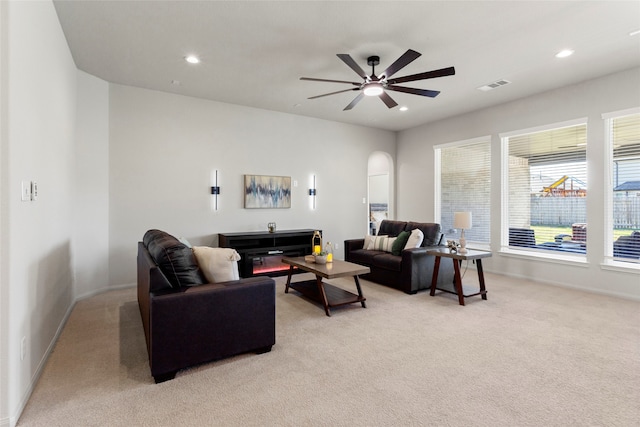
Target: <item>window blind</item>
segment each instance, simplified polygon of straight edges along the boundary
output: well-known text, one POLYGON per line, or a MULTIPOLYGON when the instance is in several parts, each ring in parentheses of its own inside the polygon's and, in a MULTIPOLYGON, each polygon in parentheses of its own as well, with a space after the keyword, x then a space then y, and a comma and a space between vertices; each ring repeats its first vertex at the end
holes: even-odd
POLYGON ((640 262, 640 114, 633 114, 610 119, 610 149, 612 153, 611 178, 612 188, 610 193, 609 208, 610 222, 612 226, 610 230, 613 245, 612 252, 615 260, 626 262, 640 262))
POLYGON ((491 141, 489 136, 468 142, 454 144, 436 149, 440 159, 440 187, 439 191, 440 221, 443 231, 448 239, 458 239, 460 231, 453 228, 454 212, 472 212, 472 228, 464 231, 467 245, 474 243, 489 245, 490 241, 490 200, 491 178, 491 141))
POLYGON ((587 144, 586 135, 586 124, 582 123, 506 137, 506 144, 508 155, 507 179, 508 185, 507 203, 508 209, 509 247, 543 251, 555 251, 586 255, 586 235, 587 231, 586 202, 588 191, 586 153, 587 144))

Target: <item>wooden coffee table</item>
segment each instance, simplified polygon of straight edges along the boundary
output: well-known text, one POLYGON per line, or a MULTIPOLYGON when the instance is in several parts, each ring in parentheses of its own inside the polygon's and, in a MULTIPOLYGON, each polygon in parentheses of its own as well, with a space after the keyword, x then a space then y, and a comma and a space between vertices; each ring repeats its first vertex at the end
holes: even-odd
POLYGON ((366 299, 363 295, 359 281, 358 275, 369 273, 370 271, 369 267, 363 266, 345 261, 335 260, 331 263, 321 264, 306 262, 304 257, 288 258, 284 257, 281 262, 290 265, 285 291, 287 294, 290 287, 296 290, 306 297, 323 305, 327 316, 331 316, 330 308, 359 302, 366 309, 366 299), (357 290, 357 294, 352 293, 325 282, 322 280, 353 276, 357 290), (315 274, 317 280, 308 280, 291 283, 292 274, 296 268, 305 271, 315 274))

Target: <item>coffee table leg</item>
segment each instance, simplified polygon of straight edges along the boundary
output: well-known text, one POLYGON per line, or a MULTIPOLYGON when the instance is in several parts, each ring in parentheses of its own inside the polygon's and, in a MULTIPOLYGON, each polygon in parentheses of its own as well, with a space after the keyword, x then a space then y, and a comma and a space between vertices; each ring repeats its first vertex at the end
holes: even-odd
POLYGON ((321 276, 316 276, 316 280, 318 288, 318 290, 322 299, 322 302, 324 306, 326 315, 330 317, 331 315, 329 306, 326 294, 324 288, 321 276))
MULTIPOLYGON (((357 290, 358 292, 359 298, 363 299, 364 298, 361 288, 358 276, 356 275, 354 276, 353 276, 355 281, 357 290)), ((363 300, 361 302, 362 307, 365 308, 366 308, 366 302, 363 300)))
POLYGON ((455 285, 455 289, 458 295, 459 303, 459 304, 464 306, 465 305, 461 278, 460 268, 458 260, 454 259, 452 259, 454 266, 455 285))
POLYGON ((292 264, 289 269, 288 276, 285 289, 285 293, 288 293, 291 281, 293 271, 294 267, 292 264))

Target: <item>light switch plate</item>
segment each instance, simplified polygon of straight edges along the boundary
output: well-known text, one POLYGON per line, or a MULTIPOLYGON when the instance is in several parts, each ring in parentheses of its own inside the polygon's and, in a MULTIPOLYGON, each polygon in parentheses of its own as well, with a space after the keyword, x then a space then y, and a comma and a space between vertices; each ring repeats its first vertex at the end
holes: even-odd
POLYGON ((22 181, 21 186, 21 200, 24 201, 31 201, 31 182, 29 181, 22 181))
POLYGON ((37 199, 38 195, 38 186, 37 182, 33 181, 31 183, 31 200, 34 201, 37 199))

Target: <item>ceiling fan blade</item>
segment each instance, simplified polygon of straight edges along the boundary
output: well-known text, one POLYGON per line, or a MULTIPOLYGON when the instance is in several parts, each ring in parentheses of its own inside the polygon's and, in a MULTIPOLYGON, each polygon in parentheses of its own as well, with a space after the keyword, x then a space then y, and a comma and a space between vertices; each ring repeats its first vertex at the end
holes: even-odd
POLYGON ((389 80, 388 83, 393 85, 394 84, 407 82, 426 79, 442 77, 451 75, 455 75, 455 67, 448 67, 446 68, 440 69, 417 74, 401 77, 389 80))
POLYGON ((402 92, 411 94, 424 96, 431 97, 436 97, 441 91, 428 90, 412 88, 402 87, 398 86, 388 85, 386 89, 394 91, 402 92))
POLYGON ((343 109, 343 111, 351 110, 364 96, 364 94, 362 91, 352 102, 343 109))
POLYGON ((422 54, 413 50, 409 49, 399 58, 386 69, 381 75, 386 77, 387 79, 398 71, 406 66, 412 62, 416 59, 422 54))
POLYGON ((366 80, 368 76, 364 70, 356 63, 350 55, 346 54, 337 54, 338 57, 344 62, 361 77, 366 80))
POLYGON ((327 82, 338 83, 342 83, 351 84, 356 86, 360 86, 361 84, 362 83, 353 82, 338 80, 323 79, 315 78, 301 77, 300 80, 311 81, 327 82))
POLYGON ((386 92, 383 92, 383 93, 379 95, 379 98, 386 104, 388 108, 392 108, 398 105, 386 92))
POLYGON ((351 91, 356 91, 360 89, 358 88, 349 88, 351 89, 342 90, 334 92, 324 94, 311 97, 307 98, 310 99, 316 99, 322 97, 336 94, 351 91))

